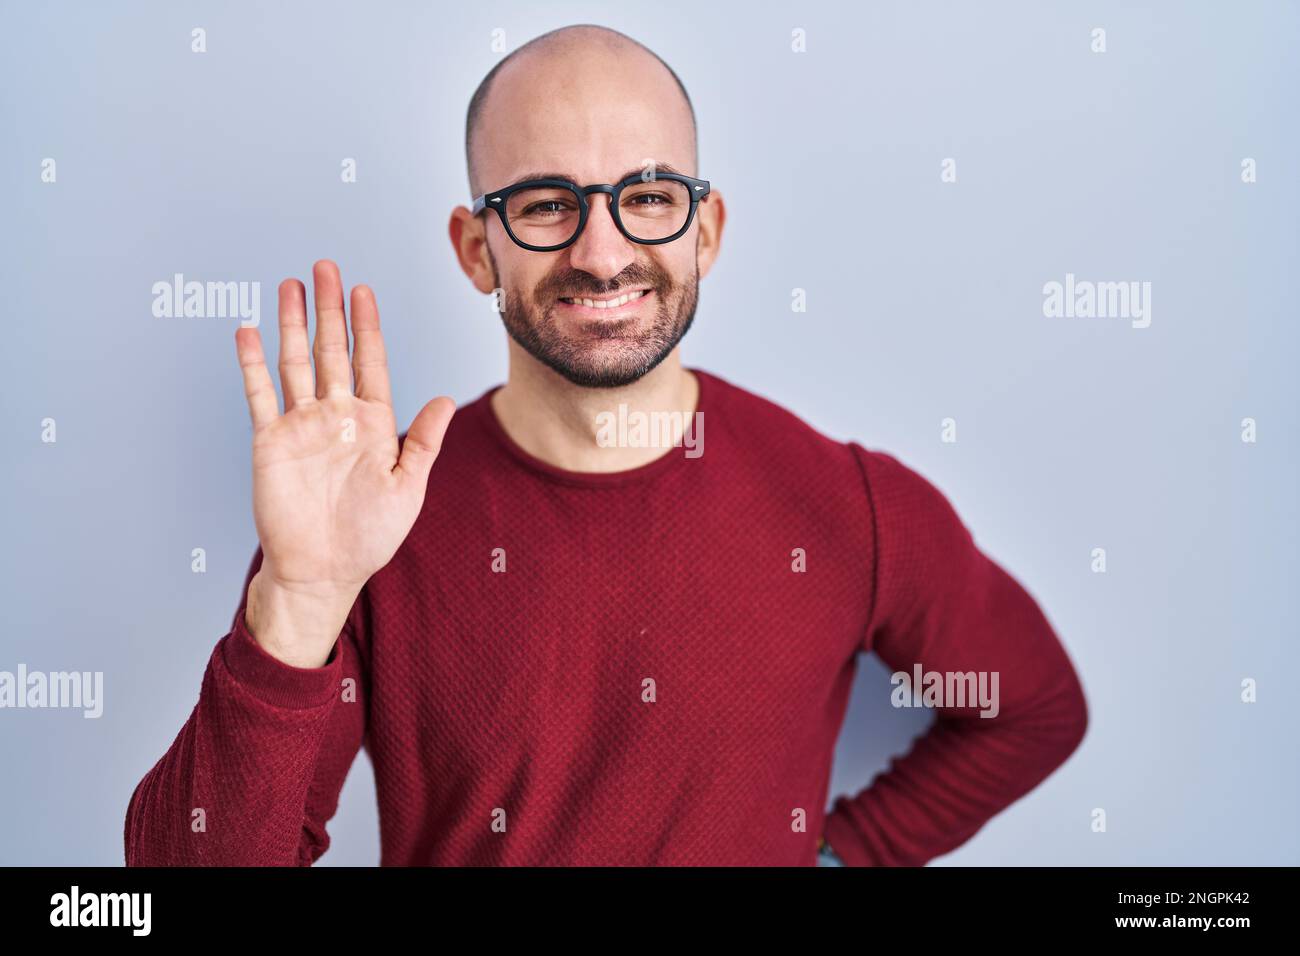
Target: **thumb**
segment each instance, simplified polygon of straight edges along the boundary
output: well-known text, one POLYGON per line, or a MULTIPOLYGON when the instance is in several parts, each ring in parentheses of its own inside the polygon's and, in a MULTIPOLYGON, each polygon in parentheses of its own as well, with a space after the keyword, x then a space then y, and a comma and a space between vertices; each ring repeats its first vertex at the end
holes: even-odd
POLYGON ((456 408, 454 401, 445 395, 429 401, 416 416, 407 432, 396 467, 404 482, 410 482, 424 492, 430 470, 440 451, 443 438, 456 408))

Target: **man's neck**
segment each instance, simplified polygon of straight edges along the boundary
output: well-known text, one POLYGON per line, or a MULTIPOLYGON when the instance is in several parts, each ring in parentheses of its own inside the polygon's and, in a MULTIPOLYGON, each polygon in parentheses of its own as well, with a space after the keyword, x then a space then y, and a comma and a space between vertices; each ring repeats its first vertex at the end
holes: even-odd
POLYGON ((680 413, 684 422, 691 422, 698 405, 699 386, 695 376, 682 367, 678 348, 637 382, 618 388, 603 389, 579 387, 531 357, 511 341, 508 382, 492 395, 491 408, 507 435, 527 453, 557 468, 578 472, 618 472, 642 466, 672 451, 672 447, 625 447, 619 444, 601 445, 600 428, 602 413, 619 418, 621 404, 628 413, 680 413))

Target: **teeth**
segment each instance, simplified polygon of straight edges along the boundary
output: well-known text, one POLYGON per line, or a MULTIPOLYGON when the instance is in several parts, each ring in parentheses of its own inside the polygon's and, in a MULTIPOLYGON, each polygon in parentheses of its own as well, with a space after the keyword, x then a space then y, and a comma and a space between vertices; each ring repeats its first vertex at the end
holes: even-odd
POLYGON ((643 296, 646 290, 639 290, 635 292, 624 294, 616 298, 607 300, 595 300, 588 298, 582 298, 562 297, 562 301, 573 304, 580 304, 584 306, 598 309, 617 308, 643 296))

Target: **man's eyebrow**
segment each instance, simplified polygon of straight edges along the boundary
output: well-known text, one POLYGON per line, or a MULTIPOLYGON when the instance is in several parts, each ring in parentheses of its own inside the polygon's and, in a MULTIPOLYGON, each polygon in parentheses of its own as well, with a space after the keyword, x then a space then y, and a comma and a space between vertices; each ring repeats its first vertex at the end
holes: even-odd
MULTIPOLYGON (((545 179, 559 180, 570 183, 576 186, 585 184, 579 184, 573 177, 566 173, 541 171, 524 173, 512 180, 512 184, 545 179)), ((630 169, 613 181, 616 183, 635 177, 639 177, 647 167, 643 165, 630 169)), ((683 175, 676 167, 664 162, 656 162, 653 167, 657 171, 683 175)))

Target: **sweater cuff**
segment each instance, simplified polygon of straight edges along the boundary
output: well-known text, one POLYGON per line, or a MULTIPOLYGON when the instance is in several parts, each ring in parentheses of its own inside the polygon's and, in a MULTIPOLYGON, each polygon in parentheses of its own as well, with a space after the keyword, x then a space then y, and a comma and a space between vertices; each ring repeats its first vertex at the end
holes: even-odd
POLYGON ((235 682, 266 703, 286 709, 308 709, 320 707, 331 702, 338 692, 342 675, 341 656, 337 640, 324 665, 318 668, 300 668, 282 662, 264 650, 248 630, 242 607, 237 614, 231 632, 222 642, 222 657, 226 669, 235 682))
POLYGON ((824 838, 835 853, 847 867, 869 866, 873 865, 857 831, 849 821, 836 808, 824 818, 822 831, 824 838))

